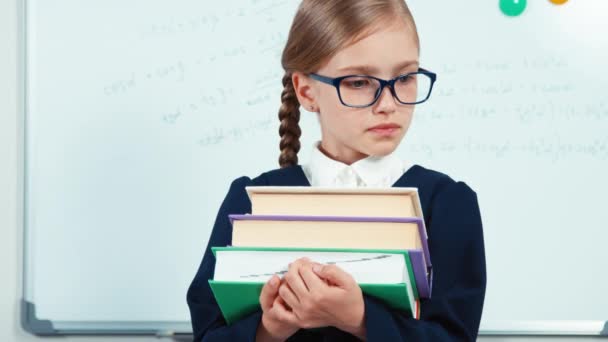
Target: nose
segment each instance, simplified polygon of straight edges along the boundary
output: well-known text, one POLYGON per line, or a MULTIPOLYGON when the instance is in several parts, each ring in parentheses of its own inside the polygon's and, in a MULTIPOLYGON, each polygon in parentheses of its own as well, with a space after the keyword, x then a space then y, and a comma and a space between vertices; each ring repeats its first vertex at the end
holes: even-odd
POLYGON ((388 85, 383 88, 381 93, 374 107, 374 113, 391 113, 395 111, 396 105, 396 101, 389 86, 388 85))

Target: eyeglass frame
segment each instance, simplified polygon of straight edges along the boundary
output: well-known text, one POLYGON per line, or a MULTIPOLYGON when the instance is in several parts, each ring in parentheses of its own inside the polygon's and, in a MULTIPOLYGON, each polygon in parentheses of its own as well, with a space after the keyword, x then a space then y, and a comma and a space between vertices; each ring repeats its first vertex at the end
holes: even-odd
POLYGON ((428 100, 431 94, 435 82, 437 78, 437 74, 423 68, 419 68, 418 71, 402 74, 389 80, 385 80, 380 78, 369 75, 349 75, 333 78, 313 73, 308 74, 310 77, 316 80, 335 87, 340 101, 344 106, 356 108, 364 108, 372 106, 377 102, 386 86, 390 86, 389 88, 393 96, 399 103, 407 105, 413 105, 422 103, 428 100), (380 83, 380 87, 373 101, 367 105, 348 105, 343 100, 340 91, 340 81, 350 77, 366 77, 374 79, 380 83), (414 75, 415 74, 423 74, 429 77, 431 80, 429 91, 426 97, 422 100, 414 102, 404 102, 399 99, 394 90, 394 84, 397 80, 406 76, 414 75))

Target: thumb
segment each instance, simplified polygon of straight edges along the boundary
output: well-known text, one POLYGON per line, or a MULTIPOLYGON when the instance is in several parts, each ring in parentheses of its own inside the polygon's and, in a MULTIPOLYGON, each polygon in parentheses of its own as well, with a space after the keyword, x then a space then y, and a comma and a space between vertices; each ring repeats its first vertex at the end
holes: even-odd
POLYGON ((348 284, 353 281, 351 276, 339 267, 335 265, 327 265, 317 264, 313 266, 313 270, 320 278, 324 279, 333 285, 340 287, 344 287, 348 284))
POLYGON ((261 291, 259 299, 260 304, 263 311, 265 311, 271 308, 274 301, 277 295, 279 287, 280 282, 279 278, 274 274, 269 281, 264 284, 261 291))

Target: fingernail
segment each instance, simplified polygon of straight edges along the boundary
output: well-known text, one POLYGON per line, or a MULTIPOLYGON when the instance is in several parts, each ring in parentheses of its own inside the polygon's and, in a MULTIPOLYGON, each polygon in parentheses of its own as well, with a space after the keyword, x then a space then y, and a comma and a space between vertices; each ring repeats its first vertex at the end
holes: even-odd
POLYGON ((277 278, 273 276, 270 280, 270 284, 272 287, 276 287, 277 286, 277 282, 278 282, 277 278))
POLYGON ((317 273, 321 272, 322 268, 322 266, 318 264, 317 264, 313 266, 313 271, 317 273))

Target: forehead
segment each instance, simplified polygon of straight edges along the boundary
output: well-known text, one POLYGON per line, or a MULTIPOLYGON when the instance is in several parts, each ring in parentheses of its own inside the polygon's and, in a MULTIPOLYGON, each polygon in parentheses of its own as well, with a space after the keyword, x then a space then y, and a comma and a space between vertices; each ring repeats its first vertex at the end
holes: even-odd
POLYGON ((415 34, 412 29, 403 23, 399 23, 384 28, 380 28, 375 30, 370 34, 337 52, 322 69, 329 72, 363 71, 367 73, 382 75, 387 77, 398 71, 397 69, 412 68, 417 68, 419 53, 417 43, 415 39, 415 34))

